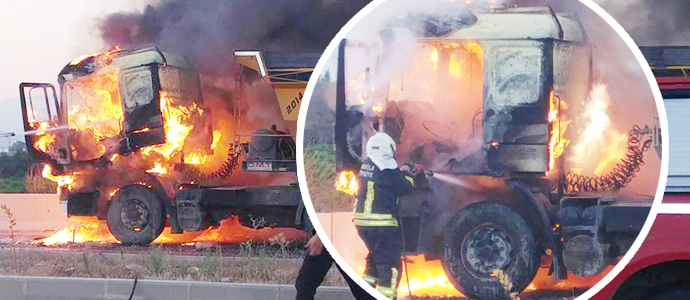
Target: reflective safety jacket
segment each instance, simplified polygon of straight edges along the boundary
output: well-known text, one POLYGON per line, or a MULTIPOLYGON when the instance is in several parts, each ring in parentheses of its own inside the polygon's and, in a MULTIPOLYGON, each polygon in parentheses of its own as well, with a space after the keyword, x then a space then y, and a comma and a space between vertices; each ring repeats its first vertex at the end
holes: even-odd
POLYGON ((359 188, 357 201, 355 209, 354 222, 356 226, 377 227, 391 226, 398 227, 399 201, 399 197, 412 192, 414 181, 412 177, 397 169, 388 169, 381 171, 371 160, 367 160, 361 167, 358 177, 359 188))

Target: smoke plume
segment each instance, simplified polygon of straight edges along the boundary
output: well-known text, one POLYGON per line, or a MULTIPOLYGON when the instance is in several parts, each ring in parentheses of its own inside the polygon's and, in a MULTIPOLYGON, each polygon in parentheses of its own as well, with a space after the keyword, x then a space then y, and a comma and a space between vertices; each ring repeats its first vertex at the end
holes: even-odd
MULTIPOLYGON (((186 55, 198 69, 202 76, 205 94, 220 92, 225 96, 239 92, 233 82, 239 71, 236 61, 232 58, 234 50, 260 50, 270 52, 322 52, 333 37, 347 21, 369 1, 362 0, 351 1, 337 0, 291 0, 285 1, 251 0, 230 1, 212 0, 202 1, 174 0, 148 5, 142 13, 117 13, 106 16, 101 23, 101 37, 110 46, 119 45, 126 49, 156 44, 164 51, 186 55)), ((248 106, 250 118, 261 127, 268 127, 272 122, 283 128, 278 120, 282 118, 273 97, 257 97, 259 101, 244 101, 248 106), (261 110, 260 114, 252 113, 252 109, 261 110)), ((248 89, 267 89, 258 83, 248 89)))
MULTIPOLYGON (((103 17, 100 27, 101 37, 111 47, 118 45, 125 49, 156 45, 163 51, 187 56, 200 73, 205 106, 213 112, 213 128, 222 130, 222 137, 210 163, 206 163, 202 168, 213 170, 223 163, 228 149, 238 134, 246 135, 259 128, 269 128, 275 124, 279 130, 287 131, 272 88, 263 80, 257 80, 257 76, 240 68, 233 56, 234 50, 260 50, 266 52, 318 52, 322 52, 341 27, 358 11, 367 4, 367 0, 288 0, 284 1, 252 0, 227 1, 217 0, 195 1, 189 0, 171 0, 149 4, 142 13, 116 13, 103 17), (234 128, 237 121, 241 123, 242 128, 234 128), (236 120, 240 112, 242 117, 236 120)), ((278 182, 294 180, 292 174, 260 174, 252 173, 234 177, 231 183, 240 184, 278 182)))
POLYGON ((265 51, 296 52, 322 52, 330 41, 340 29, 352 16, 369 2, 365 0, 346 1, 342 0, 288 0, 284 1, 254 0, 227 1, 215 0, 205 1, 173 0, 150 5, 141 14, 121 13, 113 14, 104 18, 101 27, 102 38, 111 45, 119 44, 126 47, 132 47, 155 43, 165 49, 171 49, 178 53, 187 55, 209 68, 220 66, 215 59, 224 59, 236 49, 259 49, 265 51))
POLYGON ((683 0, 629 0, 625 1, 607 0, 594 0, 617 20, 628 32, 638 45, 648 46, 655 45, 688 45, 690 38, 690 6, 690 2, 683 0))

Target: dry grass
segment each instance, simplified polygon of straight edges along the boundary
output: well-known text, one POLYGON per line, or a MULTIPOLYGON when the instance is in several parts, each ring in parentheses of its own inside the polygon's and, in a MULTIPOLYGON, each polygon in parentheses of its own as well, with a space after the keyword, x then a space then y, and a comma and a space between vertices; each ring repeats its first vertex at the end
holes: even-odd
POLYGON ((57 188, 57 184, 47 179, 43 178, 42 174, 43 165, 39 164, 33 164, 29 169, 26 175, 25 180, 25 191, 28 193, 55 193, 57 188))
MULTIPOLYGON (((15 242, 13 235, 10 241, 5 243, 0 242, 0 275, 117 278, 130 278, 176 280, 248 283, 293 284, 302 264, 304 251, 295 250, 293 241, 288 241, 282 234, 270 239, 268 243, 255 244, 251 240, 241 244, 239 254, 232 257, 224 257, 222 245, 204 249, 201 257, 188 257, 166 254, 161 247, 152 247, 146 254, 124 254, 124 247, 119 254, 93 252, 67 248, 62 251, 51 248, 41 251, 35 248, 24 248, 15 242)), ((324 285, 344 286, 346 283, 334 265, 324 280, 324 285)), ((0 210, 7 222, 5 226, 13 232, 16 221, 10 209, 2 205, 0 210)))
MULTIPOLYGON (((220 248, 209 249, 203 257, 192 260, 177 256, 165 254, 157 249, 141 255, 106 255, 94 252, 69 251, 65 252, 43 251, 22 251, 20 247, 13 251, 0 251, 0 274, 6 275, 108 278, 129 278, 175 280, 246 283, 293 284, 302 262, 302 258, 294 258, 294 254, 289 254, 290 258, 280 257, 283 255, 264 250, 257 249, 246 250, 237 258, 230 259, 221 257, 220 248)), ((343 286, 347 284, 334 266, 325 279, 324 285, 343 286)))
POLYGON ((333 149, 333 145, 323 144, 309 145, 305 150, 305 171, 309 193, 316 212, 335 212, 352 211, 354 207, 355 201, 354 197, 338 191, 335 188, 337 176, 335 161, 335 153, 333 149))

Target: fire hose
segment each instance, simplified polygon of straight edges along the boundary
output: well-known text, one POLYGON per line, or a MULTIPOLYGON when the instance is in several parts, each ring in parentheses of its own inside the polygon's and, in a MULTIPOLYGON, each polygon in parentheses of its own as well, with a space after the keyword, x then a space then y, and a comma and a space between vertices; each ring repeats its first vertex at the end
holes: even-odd
MULTIPOLYGON (((411 162, 404 164, 409 167, 410 173, 414 175, 433 176, 432 172, 424 169, 422 165, 415 164, 411 162)), ((413 299, 411 291, 409 276, 409 271, 407 259, 403 254, 402 260, 404 264, 405 268, 406 281, 408 289, 408 292, 410 299, 413 299)), ((405 251, 406 247, 404 225, 401 217, 399 217, 399 221, 401 232, 401 239, 402 243, 403 251, 405 251)))
MULTIPOLYGON (((408 292, 410 299, 413 299, 411 291, 411 288, 409 278, 409 270, 407 262, 407 258, 403 255, 402 260, 404 264, 405 268, 406 281, 408 289, 408 292)), ((404 252, 406 248, 405 237, 404 224, 403 226, 402 218, 399 218, 399 220, 401 231, 401 238, 403 250, 404 252)))
POLYGON ((626 154, 614 168, 610 173, 600 176, 584 176, 571 171, 566 175, 565 182, 565 193, 592 192, 600 192, 617 191, 628 185, 640 170, 642 165, 644 165, 643 157, 645 152, 651 147, 652 141, 651 137, 643 141, 644 136, 651 133, 650 128, 641 129, 638 125, 634 125, 628 136, 627 149, 626 154))

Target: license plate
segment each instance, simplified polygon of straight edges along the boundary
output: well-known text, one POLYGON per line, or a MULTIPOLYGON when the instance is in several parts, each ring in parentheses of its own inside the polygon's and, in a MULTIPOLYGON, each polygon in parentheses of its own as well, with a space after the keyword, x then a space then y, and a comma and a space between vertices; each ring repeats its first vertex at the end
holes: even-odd
POLYGON ((246 166, 246 170, 249 171, 271 171, 273 170, 272 163, 260 162, 248 162, 246 166))

